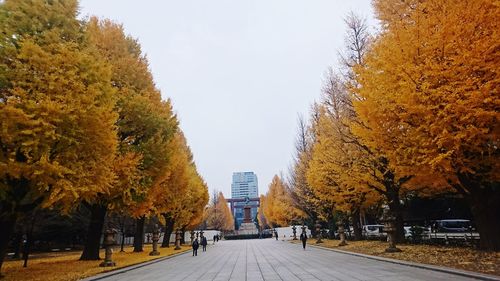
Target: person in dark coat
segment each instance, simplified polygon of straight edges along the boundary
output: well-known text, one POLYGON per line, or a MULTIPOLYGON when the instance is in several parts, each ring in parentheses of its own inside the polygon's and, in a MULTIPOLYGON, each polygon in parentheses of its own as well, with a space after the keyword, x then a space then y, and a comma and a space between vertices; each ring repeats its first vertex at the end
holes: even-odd
POLYGON ((207 243, 207 239, 204 235, 201 239, 202 251, 205 252, 206 250, 207 243))
POLYGON ((199 244, 198 239, 195 239, 192 244, 193 252, 193 256, 197 256, 197 251, 199 247, 199 244))
POLYGON ((214 235, 213 238, 213 244, 215 244, 216 240, 216 235, 214 235))
POLYGON ((303 232, 300 236, 300 240, 302 241, 303 248, 305 251, 307 239, 307 235, 303 232))
POLYGON ((275 230, 274 232, 276 240, 278 240, 278 232, 275 230))

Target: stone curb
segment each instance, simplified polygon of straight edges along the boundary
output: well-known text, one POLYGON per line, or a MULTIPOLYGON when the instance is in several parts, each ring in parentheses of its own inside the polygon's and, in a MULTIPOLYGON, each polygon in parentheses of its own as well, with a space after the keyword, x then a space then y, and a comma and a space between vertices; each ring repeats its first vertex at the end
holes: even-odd
POLYGON ((480 280, 493 281, 500 281, 500 277, 492 275, 457 269, 439 266, 430 265, 400 260, 389 258, 381 257, 370 255, 347 251, 334 249, 320 246, 308 244, 308 246, 319 249, 331 251, 365 258, 396 264, 414 267, 424 269, 441 272, 472 278, 480 280))
POLYGON ((106 272, 98 274, 99 275, 90 276, 83 279, 80 279, 80 281, 93 281, 100 280, 113 276, 121 274, 140 268, 156 263, 172 258, 185 254, 190 253, 190 249, 186 249, 186 250, 175 254, 163 257, 145 262, 137 264, 127 266, 106 272))

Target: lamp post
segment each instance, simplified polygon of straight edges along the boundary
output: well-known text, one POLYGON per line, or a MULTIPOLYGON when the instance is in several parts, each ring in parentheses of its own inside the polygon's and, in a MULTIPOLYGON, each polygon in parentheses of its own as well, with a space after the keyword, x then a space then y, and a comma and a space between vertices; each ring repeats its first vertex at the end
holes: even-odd
POLYGON ((158 226, 159 225, 155 224, 153 229, 152 238, 152 252, 149 253, 150 256, 153 256, 160 255, 160 253, 158 250, 159 232, 158 226))
POLYGON ((347 245, 343 220, 339 220, 337 223, 339 236, 340 238, 340 244, 339 242, 338 246, 343 246, 347 245))
POLYGON ((103 267, 111 267, 116 265, 116 264, 112 259, 112 254, 113 252, 112 247, 115 243, 114 237, 117 232, 115 229, 109 229, 107 230, 106 230, 104 239, 103 243, 105 247, 105 260, 98 266, 103 267))
POLYGON ((322 239, 321 235, 322 237, 321 230, 321 225, 319 219, 318 221, 317 219, 315 227, 316 226, 317 239, 315 243, 318 244, 323 243, 322 239))
POLYGON ((182 231, 178 230, 176 232, 176 241, 174 250, 179 250, 181 249, 180 244, 181 237, 180 236, 181 232, 182 231))

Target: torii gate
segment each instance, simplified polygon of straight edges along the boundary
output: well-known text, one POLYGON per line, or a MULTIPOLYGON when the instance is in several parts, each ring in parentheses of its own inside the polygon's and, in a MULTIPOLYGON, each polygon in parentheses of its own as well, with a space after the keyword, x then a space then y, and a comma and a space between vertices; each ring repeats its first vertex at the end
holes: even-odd
POLYGON ((236 198, 226 199, 227 202, 230 203, 231 212, 234 216, 234 209, 244 209, 246 205, 241 204, 239 206, 234 203, 241 202, 247 203, 252 202, 257 202, 257 204, 255 205, 250 206, 253 207, 260 207, 260 198, 252 198, 247 197, 243 198, 236 198))

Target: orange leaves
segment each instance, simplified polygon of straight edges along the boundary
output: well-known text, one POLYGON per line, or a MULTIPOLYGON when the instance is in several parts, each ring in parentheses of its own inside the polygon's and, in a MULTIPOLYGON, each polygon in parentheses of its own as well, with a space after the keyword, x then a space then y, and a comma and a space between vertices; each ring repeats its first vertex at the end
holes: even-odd
POLYGON ((228 204, 221 191, 218 193, 214 193, 215 198, 212 198, 211 204, 206 208, 205 213, 205 218, 209 229, 228 231, 234 230, 234 219, 230 209, 229 210, 228 204))
POLYGON ((166 213, 181 207, 183 198, 188 192, 190 177, 189 165, 191 165, 188 148, 184 136, 179 132, 168 144, 169 158, 163 174, 168 175, 157 183, 150 193, 150 197, 154 202, 156 213, 166 213))
POLYGON ((150 215, 174 202, 171 197, 161 197, 176 189, 180 194, 185 193, 197 203, 203 203, 204 192, 188 192, 189 188, 198 188, 206 193, 206 186, 196 173, 191 154, 183 137, 178 134, 178 124, 170 102, 162 100, 160 92, 156 89, 146 60, 137 41, 124 33, 122 27, 107 20, 100 21, 93 17, 86 23, 77 19, 77 1, 54 2, 38 1, 8 1, 0 3, 2 25, 0 27, 2 44, 0 62, 0 189, 0 200, 20 182, 28 181, 30 200, 42 199, 44 206, 49 207, 57 205, 69 209, 84 201, 107 205, 113 210, 125 209, 136 215, 150 215))
POLYGON ((416 166, 422 170, 433 171, 447 181, 457 183, 456 173, 475 175, 487 181, 498 180, 498 159, 494 143, 498 141, 500 109, 499 89, 500 79, 497 71, 500 60, 498 52, 493 51, 500 43, 498 16, 499 8, 490 1, 435 1, 415 2, 411 9, 401 7, 400 11, 387 9, 398 1, 380 0, 375 3, 379 16, 386 25, 366 60, 368 67, 356 69, 362 87, 355 92, 364 99, 354 104, 360 118, 371 130, 358 129, 359 134, 365 138, 370 146, 379 148, 388 156, 400 175, 408 173, 406 168, 416 166), (398 19, 395 14, 404 15, 405 20, 398 19), (409 151, 408 147, 418 148, 409 151))
POLYGON ((63 7, 57 3, 44 6, 34 5, 30 7, 23 1, 6 1, 0 8, 6 12, 2 27, 2 42, 11 39, 13 33, 24 29, 28 34, 33 26, 37 25, 41 28, 29 36, 21 34, 16 35, 16 48, 11 48, 3 54, 1 62, 3 70, 2 74, 8 81, 7 87, 2 88, 2 100, 0 104, 1 124, 1 151, 0 161, 3 168, 0 175, 3 188, 17 189, 16 182, 29 182, 29 197, 24 200, 41 200, 44 206, 52 206, 56 204, 66 209, 72 208, 78 200, 90 200, 100 192, 108 192, 113 179, 112 164, 116 148, 116 131, 114 125, 117 115, 113 112, 114 102, 109 70, 101 59, 87 45, 68 34, 83 36, 75 18, 76 10, 71 10, 72 5, 63 7), (69 24, 56 27, 49 24, 57 13, 60 22, 69 24), (36 8, 45 9, 47 13, 40 17, 29 17, 34 13, 40 12, 36 8))
MULTIPOLYGON (((420 244, 411 244, 397 245, 403 252, 393 253, 384 252, 387 247, 387 243, 379 241, 351 241, 348 245, 340 247, 342 250, 383 257, 420 263, 451 267, 464 270, 468 270, 490 274, 500 275, 500 269, 497 262, 500 260, 500 253, 496 252, 486 252, 468 247, 450 246, 441 246, 420 244)), ((337 240, 325 240, 321 247, 334 248, 339 248, 337 240)))
POLYGON ((199 224, 203 218, 203 212, 205 207, 208 202, 208 189, 206 184, 196 170, 195 162, 193 162, 192 155, 185 138, 182 132, 177 132, 167 145, 168 159, 166 166, 163 171, 165 177, 156 179, 159 180, 154 184, 148 194, 148 200, 151 204, 150 215, 162 215, 175 221, 175 226, 179 228, 188 227, 193 227, 199 224))
MULTIPOLYGON (((126 252, 121 252, 115 249, 113 255, 113 259, 116 263, 116 267, 99 267, 100 261, 83 261, 79 260, 81 252, 58 252, 47 254, 42 254, 42 257, 37 257, 30 259, 29 268, 22 268, 22 262, 18 260, 9 260, 4 263, 5 271, 5 280, 43 281, 47 280, 56 281, 71 281, 82 280, 83 278, 124 267, 152 260, 190 250, 190 247, 182 246, 182 250, 178 251, 173 247, 167 248, 162 248, 159 256, 149 256, 152 249, 151 244, 145 244, 143 252, 137 253, 127 247, 126 252)), ((104 250, 101 250, 101 256, 104 256, 104 250)))
POLYGON ((113 170, 115 177, 113 184, 113 188, 107 193, 100 196, 106 197, 110 211, 122 211, 123 208, 128 208, 134 204, 138 197, 144 197, 145 190, 141 188, 140 181, 141 177, 137 168, 141 160, 141 155, 133 152, 129 152, 120 154, 115 157, 113 170))
POLYGON ((462 1, 442 0, 415 1, 412 5, 393 0, 379 0, 374 3, 383 28, 365 59, 365 65, 355 68, 357 83, 362 86, 352 89, 358 99, 353 103, 360 121, 354 131, 372 151, 376 151, 386 159, 396 178, 414 177, 403 187, 414 190, 428 189, 425 194, 435 194, 452 189, 469 200, 481 237, 481 248, 499 250, 499 230, 490 226, 499 213, 498 202, 500 195, 497 186, 500 179, 499 143, 500 135, 500 76, 498 70, 500 63, 500 25, 498 18, 500 7, 490 0, 466 0, 462 1))
MULTIPOLYGON (((67 212, 83 202, 98 205, 105 213, 106 209, 138 217, 152 216, 164 211, 175 210, 178 221, 183 227, 198 220, 208 200, 207 187, 197 172, 188 147, 178 128, 178 123, 169 100, 163 101, 159 90, 155 87, 148 63, 137 41, 125 35, 121 26, 94 18, 87 22, 77 19, 78 1, 8 0, 0 2, 0 108, 0 220, 8 219, 7 237, 0 242, 1 252, 8 245, 9 235, 19 213, 42 207, 58 209, 67 212), (170 197, 164 194, 179 196, 170 197)), ((90 231, 100 229, 89 227, 90 231)))
POLYGON ((370 155, 354 142, 357 139, 351 133, 348 126, 349 116, 344 116, 341 110, 328 110, 324 105, 320 115, 316 130, 316 141, 314 144, 312 157, 307 174, 308 181, 313 190, 314 194, 321 200, 341 211, 349 212, 356 209, 368 207, 380 200, 380 195, 368 186, 373 185, 379 186, 376 180, 370 177, 370 155))
POLYGON ((115 171, 119 175, 113 187, 113 192, 101 196, 100 200, 106 202, 115 209, 127 209, 134 216, 153 215, 165 212, 170 208, 175 208, 175 196, 181 194, 187 190, 189 176, 187 170, 191 160, 187 146, 183 137, 178 131, 178 124, 169 101, 162 101, 160 93, 155 87, 148 67, 148 63, 141 51, 140 45, 133 39, 125 35, 122 26, 107 20, 100 20, 92 17, 87 25, 88 39, 103 57, 105 57, 111 69, 112 83, 116 91, 117 104, 115 110, 120 114, 117 123, 119 141, 119 149, 115 171))
POLYGON ((303 212, 295 207, 292 202, 291 194, 287 187, 285 182, 275 174, 269 186, 269 189, 260 204, 259 213, 263 213, 268 224, 275 226, 277 225, 282 226, 287 226, 294 221, 304 216, 303 212))

